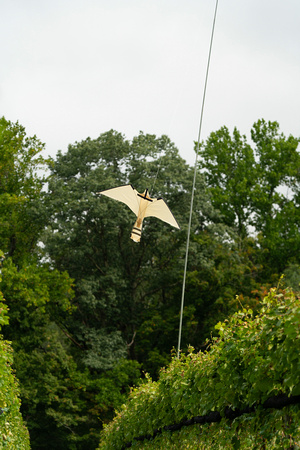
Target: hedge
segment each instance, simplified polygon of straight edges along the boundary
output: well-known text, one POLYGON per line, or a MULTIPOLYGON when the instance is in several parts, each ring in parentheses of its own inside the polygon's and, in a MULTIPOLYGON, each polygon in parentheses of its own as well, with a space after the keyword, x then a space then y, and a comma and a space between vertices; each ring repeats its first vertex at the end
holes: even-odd
MULTIPOLYGON (((22 416, 20 412, 20 403, 18 383, 14 375, 12 368, 13 358, 11 344, 7 341, 3 340, 3 338, 0 334, 0 449, 19 450, 26 450, 30 449, 29 435, 28 431, 23 422, 22 416)), ((0 327, 8 324, 7 307, 4 303, 0 301, 0 327)), ((1 301, 3 300, 1 292, 0 294, 1 301)))
POLYGON ((254 314, 251 310, 244 309, 236 313, 227 321, 216 325, 219 335, 212 339, 212 343, 206 352, 194 353, 192 349, 179 359, 174 357, 170 365, 162 370, 158 381, 154 382, 148 377, 144 383, 132 390, 127 402, 116 415, 113 421, 104 428, 98 449, 104 450, 129 448, 142 449, 180 449, 185 448, 189 449, 284 448, 300 448, 300 409, 298 404, 300 397, 300 298, 290 290, 278 293, 274 287, 262 302, 258 313, 254 314), (216 421, 200 421, 204 417, 216 417, 216 421))

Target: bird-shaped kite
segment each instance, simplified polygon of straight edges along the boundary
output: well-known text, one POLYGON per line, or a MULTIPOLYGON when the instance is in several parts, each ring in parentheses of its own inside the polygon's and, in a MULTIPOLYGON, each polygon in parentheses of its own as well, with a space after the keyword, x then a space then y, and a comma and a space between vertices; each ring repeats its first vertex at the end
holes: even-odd
POLYGON ((131 235, 131 239, 136 242, 140 242, 143 221, 145 217, 155 217, 169 224, 178 229, 180 228, 174 216, 162 198, 150 198, 147 188, 143 194, 138 193, 133 187, 132 185, 126 185, 99 192, 101 194, 124 203, 134 212, 137 217, 137 219, 133 227, 131 235))

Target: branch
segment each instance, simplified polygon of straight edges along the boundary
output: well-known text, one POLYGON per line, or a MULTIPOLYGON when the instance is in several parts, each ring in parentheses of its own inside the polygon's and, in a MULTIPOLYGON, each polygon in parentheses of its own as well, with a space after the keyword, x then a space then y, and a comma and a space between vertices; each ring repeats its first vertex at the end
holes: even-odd
POLYGON ((63 326, 58 325, 62 332, 77 346, 81 349, 83 349, 83 347, 71 336, 61 327, 63 326))
POLYGON ((133 345, 136 334, 136 332, 135 330, 131 341, 129 344, 127 342, 127 347, 129 348, 133 345))
MULTIPOLYGON (((141 441, 154 439, 156 436, 164 431, 171 431, 171 432, 180 430, 182 427, 197 424, 215 423, 220 422, 223 417, 230 420, 234 420, 236 418, 248 413, 254 412, 259 404, 257 402, 256 406, 248 407, 248 406, 241 410, 237 409, 234 410, 230 407, 226 407, 223 414, 217 411, 212 411, 203 416, 197 416, 190 419, 181 421, 181 422, 166 426, 159 429, 155 429, 152 435, 151 434, 140 436, 135 438, 134 441, 141 441)), ((265 401, 261 406, 265 409, 272 408, 277 409, 281 409, 286 406, 300 403, 300 395, 290 397, 284 394, 279 394, 281 395, 271 397, 265 401)), ((125 443, 122 449, 123 450, 132 446, 133 441, 125 443)))

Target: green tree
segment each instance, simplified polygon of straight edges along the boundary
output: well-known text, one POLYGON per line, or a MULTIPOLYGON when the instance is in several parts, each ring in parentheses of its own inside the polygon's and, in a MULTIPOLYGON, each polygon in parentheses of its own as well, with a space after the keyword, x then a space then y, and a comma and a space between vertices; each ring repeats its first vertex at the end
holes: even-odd
MULTIPOLYGON (((116 360, 129 354, 132 358, 136 358, 136 345, 140 325, 156 308, 159 312, 162 304, 171 303, 173 287, 180 285, 182 266, 177 262, 183 259, 185 234, 184 230, 177 232, 154 218, 145 222, 142 240, 138 246, 128 239, 135 219, 130 210, 121 204, 99 196, 98 191, 114 186, 131 183, 137 190, 142 191, 147 187, 151 189, 159 167, 159 173, 155 185, 155 196, 163 196, 181 224, 186 222, 188 194, 192 171, 179 156, 177 150, 166 136, 160 138, 142 133, 130 143, 119 133, 110 131, 93 140, 89 139, 71 146, 65 155, 59 153, 53 165, 49 188, 48 200, 51 226, 47 232, 46 248, 54 265, 60 270, 67 270, 75 280, 77 312, 68 325, 71 334, 85 350, 82 356, 84 364, 91 369, 104 370, 112 366, 116 360)), ((178 308, 173 301, 172 315, 178 319, 178 308)), ((176 339, 168 345, 167 354, 176 339)), ((202 227, 199 220, 197 227, 202 227)))
POLYGON ((60 272, 45 261, 45 257, 39 244, 42 232, 46 225, 46 218, 42 191, 46 180, 43 174, 46 166, 41 154, 44 147, 36 137, 30 138, 26 136, 25 130, 19 123, 14 124, 2 118, 0 122, 0 197, 1 219, 0 236, 2 281, 0 285, 9 309, 10 323, 3 330, 5 338, 11 340, 14 351, 14 367, 20 383, 20 393, 22 401, 22 412, 30 431, 32 448, 84 449, 96 447, 101 424, 112 417, 113 409, 120 404, 129 385, 136 381, 140 374, 138 364, 134 362, 130 363, 122 359, 109 370, 101 374, 91 372, 75 360, 72 351, 78 344, 69 333, 66 324, 74 311, 72 281, 66 272, 60 272))
MULTIPOLYGON (((51 165, 51 174, 46 202, 49 216, 49 225, 45 237, 46 251, 53 265, 60 271, 66 270, 75 281, 75 302, 77 309, 65 326, 79 346, 77 356, 83 364, 91 370, 103 371, 113 366, 118 359, 127 355, 143 363, 143 368, 154 374, 170 359, 170 351, 177 342, 180 302, 186 238, 193 171, 179 155, 175 146, 167 136, 158 137, 141 133, 130 142, 119 133, 112 130, 93 140, 89 139, 69 146, 67 153, 59 153, 51 165), (142 193, 147 186, 153 196, 165 199, 181 226, 180 232, 154 218, 150 218, 145 221, 141 243, 137 245, 130 240, 129 236, 135 219, 133 214, 125 205, 100 196, 97 191, 129 183, 142 193)), ((240 254, 228 227, 220 223, 220 218, 212 206, 205 187, 203 176, 199 174, 196 187, 189 266, 191 273, 188 277, 186 303, 184 314, 185 325, 183 339, 184 346, 190 343, 199 346, 208 332, 207 315, 212 313, 214 303, 218 300, 222 314, 228 314, 228 307, 221 307, 233 293, 240 293, 241 275, 247 268, 244 256, 240 254), (228 261, 240 268, 222 273, 228 261), (231 281, 231 290, 225 286, 231 281)))
POLYGON ((1 285, 6 297, 6 302, 10 309, 10 325, 4 329, 6 337, 12 340, 14 349, 14 363, 20 383, 20 390, 22 401, 22 412, 30 431, 32 449, 46 449, 55 447, 59 449, 77 449, 94 448, 97 444, 102 422, 111 419, 114 409, 121 404, 130 384, 137 381, 140 374, 137 363, 128 364, 123 359, 109 371, 100 375, 89 372, 84 366, 77 363, 72 354, 73 341, 64 325, 74 308, 72 304, 73 293, 68 275, 64 273, 60 274, 46 266, 27 265, 20 269, 9 259, 2 264, 3 279, 1 285))
POLYGON ((256 236, 258 250, 255 263, 263 268, 261 275, 261 281, 270 279, 274 274, 283 272, 289 263, 299 262, 299 251, 300 247, 299 228, 300 219, 299 212, 300 153, 298 149, 299 139, 292 136, 286 137, 280 132, 278 123, 259 120, 253 126, 250 134, 255 147, 253 149, 235 127, 232 137, 225 126, 210 135, 205 144, 202 145, 200 167, 204 171, 208 189, 212 196, 212 203, 221 212, 224 222, 236 228, 241 241, 252 235, 256 236))
POLYGON ((26 136, 25 128, 18 123, 13 123, 2 117, 0 121, 0 247, 6 256, 13 257, 14 261, 20 261, 35 249, 38 237, 45 224, 43 215, 39 203, 40 195, 45 179, 41 174, 47 163, 41 155, 44 146, 35 136, 31 137, 26 136))
POLYGON ((300 205, 299 201, 300 175, 299 169, 300 165, 299 139, 292 136, 286 137, 279 131, 279 126, 277 122, 267 122, 261 120, 254 124, 251 134, 252 139, 256 146, 256 152, 258 159, 258 178, 259 182, 253 200, 255 211, 255 227, 260 234, 259 241, 265 254, 269 253, 267 258, 270 265, 277 268, 278 273, 282 273, 291 262, 299 263, 300 245, 299 229, 300 219, 300 205))
MULTIPOLYGON (((13 449, 26 450, 30 449, 29 436, 28 431, 23 422, 23 419, 20 410, 20 398, 18 382, 12 370, 13 357, 13 353, 10 342, 3 340, 3 336, 1 334, 0 337, 0 417, 1 449, 6 447, 13 449)), ((0 329, 9 323, 7 311, 8 309, 6 305, 1 291, 0 292, 0 329)))
MULTIPOLYGON (((5 337, 11 340, 15 353, 15 369, 21 384, 22 410, 30 431, 32 448, 84 449, 97 447, 101 425, 112 418, 114 408, 120 406, 131 384, 136 383, 140 375, 139 364, 154 375, 170 360, 170 350, 177 342, 181 288, 193 171, 179 155, 177 149, 168 137, 140 134, 129 143, 121 134, 111 130, 94 140, 88 139, 70 146, 65 154, 59 152, 55 161, 49 162, 51 174, 46 194, 42 189, 46 180, 39 170, 45 166, 45 160, 39 155, 44 146, 35 138, 28 138, 23 127, 9 122, 2 118, 1 123, 1 177, 0 201, 2 212, 1 245, 5 255, 2 265, 3 278, 1 286, 10 310, 10 326, 4 328, 5 337), (137 245, 129 239, 135 217, 126 206, 97 195, 100 190, 130 182, 141 192, 148 186, 153 196, 165 198, 181 226, 180 232, 154 218, 146 219, 141 243, 137 245), (46 247, 38 246, 42 239, 46 247)), ((248 261, 251 245, 241 253, 228 224, 224 225, 212 205, 203 178, 200 173, 197 180, 184 320, 183 345, 193 344, 198 348, 210 330, 214 315, 224 317, 237 306, 230 300, 233 294, 252 290, 254 268, 248 261), (242 277, 250 273, 247 289, 243 286, 242 277)))
POLYGON ((241 135, 237 129, 234 129, 232 137, 227 127, 223 126, 220 130, 211 133, 206 143, 202 147, 200 151, 201 160, 200 167, 204 172, 207 185, 212 195, 212 201, 214 205, 221 213, 226 224, 236 227, 239 235, 243 238, 248 235, 248 228, 252 223, 251 216, 253 212, 253 207, 251 199, 251 194, 254 188, 256 180, 256 169, 255 156, 253 150, 246 141, 246 137, 241 135))

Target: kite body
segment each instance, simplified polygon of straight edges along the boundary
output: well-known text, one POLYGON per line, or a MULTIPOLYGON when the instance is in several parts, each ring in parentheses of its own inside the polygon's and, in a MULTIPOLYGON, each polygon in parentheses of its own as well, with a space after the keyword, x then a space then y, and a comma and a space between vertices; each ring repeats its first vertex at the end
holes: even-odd
POLYGON ((144 218, 153 216, 169 224, 178 229, 180 228, 174 216, 162 198, 150 198, 147 188, 143 194, 138 193, 131 185, 126 185, 99 192, 101 194, 126 204, 135 214, 137 218, 132 230, 131 239, 136 242, 140 242, 143 222, 144 218))

